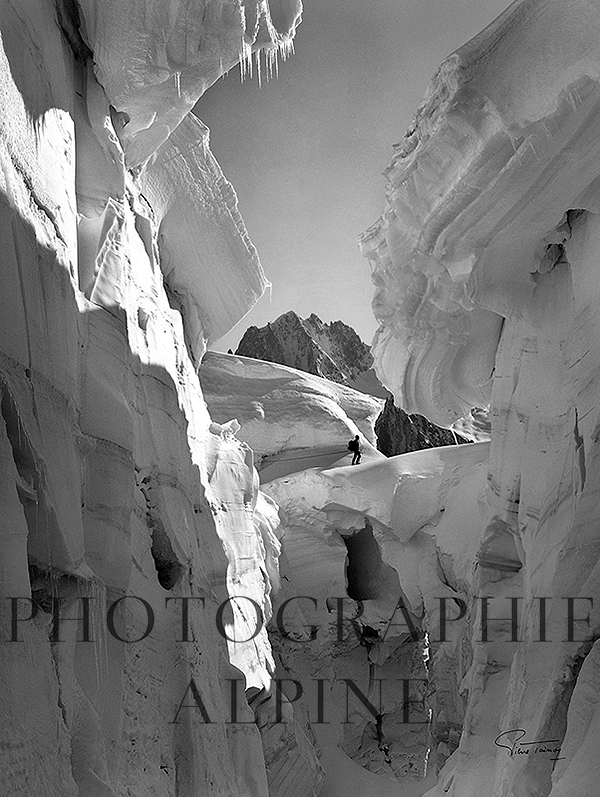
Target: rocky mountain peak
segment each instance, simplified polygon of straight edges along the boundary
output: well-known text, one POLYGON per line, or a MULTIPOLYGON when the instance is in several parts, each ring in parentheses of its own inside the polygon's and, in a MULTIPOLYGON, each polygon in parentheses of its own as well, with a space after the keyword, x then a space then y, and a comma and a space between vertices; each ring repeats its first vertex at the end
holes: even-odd
POLYGON ((373 361, 369 346, 363 342, 353 328, 341 321, 325 323, 314 312, 306 319, 301 318, 292 309, 280 316, 274 321, 261 328, 250 326, 240 341, 236 354, 290 366, 372 394, 381 397, 388 395, 372 371, 373 361))

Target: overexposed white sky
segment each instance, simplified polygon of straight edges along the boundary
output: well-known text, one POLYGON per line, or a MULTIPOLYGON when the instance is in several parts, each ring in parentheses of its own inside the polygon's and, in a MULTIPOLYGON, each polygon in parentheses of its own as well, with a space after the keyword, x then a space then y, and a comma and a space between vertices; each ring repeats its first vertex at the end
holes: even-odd
POLYGON ((296 33, 295 54, 279 67, 279 77, 259 86, 256 76, 241 83, 239 70, 234 69, 204 94, 194 111, 211 128, 211 148, 238 194, 240 210, 272 287, 235 329, 212 347, 218 350, 234 349, 248 325, 261 326, 293 308, 302 318, 315 311, 326 322, 339 319, 351 325, 369 343, 377 326, 370 307, 372 292, 369 262, 360 255, 355 237, 375 221, 383 210, 385 181, 381 175, 391 158, 391 145, 402 138, 439 63, 486 26, 510 4, 504 0, 304 0, 303 20, 296 33))

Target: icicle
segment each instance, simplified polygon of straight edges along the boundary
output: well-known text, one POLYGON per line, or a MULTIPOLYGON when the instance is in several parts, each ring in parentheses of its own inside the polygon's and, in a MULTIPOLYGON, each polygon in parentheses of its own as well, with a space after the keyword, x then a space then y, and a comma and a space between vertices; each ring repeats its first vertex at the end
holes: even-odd
POLYGON ((255 53, 256 65, 259 88, 263 87, 262 86, 261 65, 261 51, 259 48, 255 53))
MULTIPOLYGON (((293 39, 288 35, 281 36, 272 24, 270 17, 263 9, 264 17, 271 41, 271 43, 263 48, 259 47, 254 51, 259 86, 262 87, 262 76, 261 53, 264 48, 265 52, 265 63, 266 81, 270 80, 275 72, 277 80, 279 76, 279 55, 284 62, 294 51, 293 39)), ((249 41, 256 43, 259 30, 260 17, 257 17, 255 28, 252 34, 247 33, 245 25, 245 15, 242 8, 242 21, 244 32, 241 44, 239 64, 241 83, 247 78, 253 78, 253 61, 252 57, 253 45, 249 41)))
POLYGON ((252 78, 252 47, 243 38, 241 45, 240 58, 239 63, 240 67, 241 83, 248 77, 252 78))

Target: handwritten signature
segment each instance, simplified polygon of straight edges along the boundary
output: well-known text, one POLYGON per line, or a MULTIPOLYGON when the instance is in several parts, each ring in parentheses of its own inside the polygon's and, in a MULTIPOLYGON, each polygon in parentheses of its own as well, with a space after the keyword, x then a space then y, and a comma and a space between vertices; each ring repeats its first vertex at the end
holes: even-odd
POLYGON ((497 736, 494 742, 496 746, 504 748, 508 750, 511 757, 540 754, 553 755, 550 760, 555 761, 562 760, 567 757, 560 756, 561 748, 560 739, 546 739, 527 741, 521 741, 525 736, 527 732, 523 728, 518 728, 503 732, 497 736), (520 734, 512 739, 508 738, 510 734, 520 734))

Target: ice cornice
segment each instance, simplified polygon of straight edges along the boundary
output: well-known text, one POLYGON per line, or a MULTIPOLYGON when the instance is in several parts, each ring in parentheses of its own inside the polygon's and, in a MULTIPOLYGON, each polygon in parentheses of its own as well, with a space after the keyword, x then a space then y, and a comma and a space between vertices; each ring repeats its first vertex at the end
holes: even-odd
POLYGON ((97 219, 104 213, 109 199, 123 203, 126 183, 132 197, 141 191, 142 209, 157 236, 157 255, 172 304, 182 314, 189 351, 198 364, 206 345, 223 335, 243 317, 268 286, 256 251, 249 238, 237 206, 237 196, 209 150, 208 129, 189 112, 203 91, 247 52, 256 53, 263 48, 286 53, 300 18, 300 0, 229 2, 206 0, 191 5, 177 0, 164 6, 135 0, 126 4, 82 0, 77 13, 70 8, 71 27, 78 28, 87 45, 87 77, 82 90, 86 103, 78 120, 78 209, 86 219, 97 219))
POLYGON ((301 19, 302 0, 227 0, 201 0, 193 4, 180 0, 164 3, 151 3, 141 0, 123 3, 118 0, 78 0, 83 37, 93 54, 95 74, 115 110, 121 115, 122 127, 119 133, 129 168, 141 164, 159 147, 193 107, 205 90, 241 60, 243 71, 250 71, 252 55, 265 48, 268 71, 275 67, 278 54, 285 58, 291 51, 295 30, 301 19))
POLYGON ((590 3, 578 2, 566 12, 561 4, 531 0, 514 4, 485 31, 446 60, 433 79, 409 133, 397 148, 387 174, 386 207, 379 221, 360 237, 362 252, 372 262, 375 286, 374 313, 383 325, 373 347, 380 377, 408 410, 422 412, 439 423, 449 423, 471 405, 487 403, 501 318, 524 314, 535 290, 534 256, 548 231, 559 224, 566 209, 585 207, 585 199, 579 198, 600 172, 600 58, 596 44, 600 31, 600 11, 590 3))
POLYGON ((190 351, 198 364, 206 343, 214 342, 236 324, 260 296, 267 285, 256 250, 250 240, 238 209, 236 193, 224 176, 208 145, 208 128, 190 114, 157 152, 139 178, 140 187, 152 210, 152 220, 156 230, 160 260, 166 286, 180 301, 190 351))

